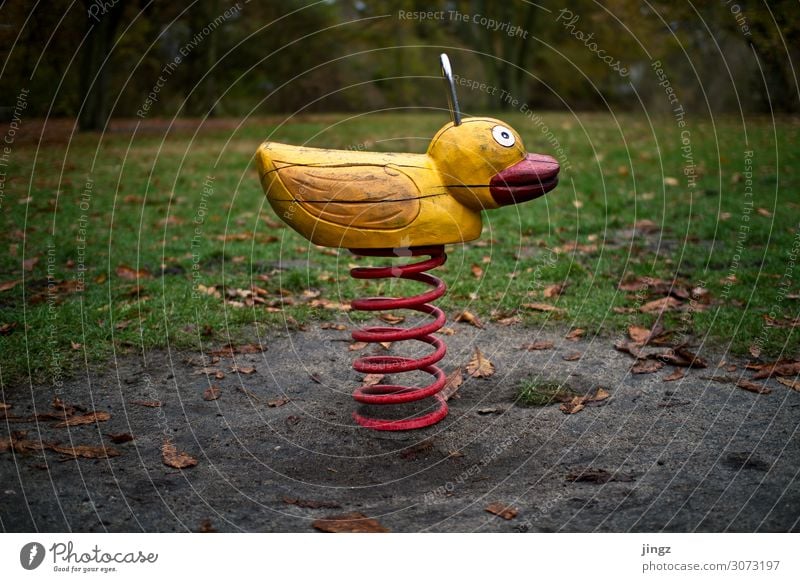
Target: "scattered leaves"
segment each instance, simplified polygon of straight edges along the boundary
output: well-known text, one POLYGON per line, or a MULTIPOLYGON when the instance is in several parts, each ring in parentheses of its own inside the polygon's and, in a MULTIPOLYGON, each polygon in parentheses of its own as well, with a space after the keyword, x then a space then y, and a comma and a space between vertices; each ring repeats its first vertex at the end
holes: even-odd
POLYGON ((53 451, 65 455, 70 458, 104 459, 119 456, 119 452, 111 447, 82 445, 54 445, 47 447, 53 451))
POLYGON ((150 272, 146 269, 141 269, 137 270, 121 263, 115 270, 117 276, 126 280, 137 280, 145 278, 150 278, 151 276, 150 272))
POLYGON ((528 309, 535 311, 546 312, 564 313, 566 311, 564 309, 545 303, 537 302, 532 303, 528 303, 522 304, 522 307, 528 309))
POLYGON ((466 370, 469 375, 476 378, 487 378, 491 376, 495 373, 495 366, 489 359, 484 356, 480 349, 476 346, 472 357, 466 367, 466 370))
POLYGON ((653 373, 661 369, 664 365, 664 363, 658 360, 643 359, 645 360, 639 360, 634 364, 630 370, 632 374, 648 374, 653 373))
POLYGON ((483 268, 476 264, 471 265, 471 271, 474 277, 478 279, 482 277, 484 273, 483 268))
POLYGON ((554 298, 558 297, 563 293, 567 286, 568 285, 563 283, 561 284, 553 284, 546 287, 543 292, 543 296, 546 298, 554 298))
POLYGON ((154 408, 158 408, 163 405, 161 401, 153 401, 139 400, 135 400, 130 403, 133 404, 145 407, 154 408))
POLYGON ((764 385, 760 384, 744 379, 739 379, 736 383, 737 387, 748 391, 763 395, 770 394, 772 390, 764 385))
POLYGON ((249 375, 254 374, 257 370, 253 367, 241 367, 237 365, 231 367, 231 372, 234 373, 249 375))
POLYGON ((385 377, 385 374, 371 374, 366 375, 362 381, 362 386, 373 386, 382 382, 385 377))
POLYGON ((757 374, 753 376, 753 379, 762 379, 769 378, 773 376, 781 376, 785 377, 790 376, 797 376, 800 372, 800 361, 788 360, 781 360, 770 364, 765 365, 757 374))
POLYGON ((568 401, 561 403, 560 410, 566 414, 575 414, 584 409, 587 404, 603 402, 610 397, 610 393, 602 387, 599 387, 595 390, 585 395, 575 396, 568 401))
POLYGON ((20 280, 9 280, 1 282, 0 283, 0 292, 3 292, 12 289, 18 284, 22 281, 20 280))
POLYGON ((106 435, 108 436, 112 443, 117 444, 122 444, 128 442, 135 440, 134 439, 133 435, 129 433, 110 433, 106 435))
POLYGON ((485 509, 485 511, 498 516, 506 520, 510 520, 514 518, 518 515, 518 510, 511 506, 501 502, 492 502, 485 509))
POLYGON ((575 328, 568 333, 564 338, 570 341, 577 341, 584 335, 586 330, 581 328, 575 328))
POLYGON ((351 351, 358 351, 363 349, 367 347, 369 343, 365 342, 354 342, 349 345, 348 350, 351 351))
POLYGON ((185 452, 179 452, 174 444, 171 440, 167 439, 163 441, 161 450, 162 452, 162 460, 164 464, 170 467, 181 469, 197 466, 198 462, 196 459, 185 452))
POLYGON ((562 359, 565 361, 576 361, 581 359, 583 353, 579 352, 575 351, 576 352, 571 352, 563 356, 562 359))
POLYGON ((368 517, 360 512, 352 512, 348 513, 319 519, 312 522, 312 526, 318 530, 329 533, 385 533, 390 531, 376 520, 368 517))
POLYGON ((392 325, 401 323, 405 320, 405 316, 400 316, 390 313, 382 313, 377 316, 381 320, 392 325))
POLYGON ((286 404, 290 401, 288 398, 282 397, 272 399, 266 402, 267 406, 271 408, 275 408, 280 407, 286 404))
POLYGON ((667 296, 662 298, 650 301, 641 306, 639 310, 643 313, 661 313, 665 311, 674 311, 680 309, 682 305, 681 301, 671 296, 667 296))
POLYGON ((783 385, 800 392, 800 382, 797 378, 793 379, 779 377, 775 379, 783 385))

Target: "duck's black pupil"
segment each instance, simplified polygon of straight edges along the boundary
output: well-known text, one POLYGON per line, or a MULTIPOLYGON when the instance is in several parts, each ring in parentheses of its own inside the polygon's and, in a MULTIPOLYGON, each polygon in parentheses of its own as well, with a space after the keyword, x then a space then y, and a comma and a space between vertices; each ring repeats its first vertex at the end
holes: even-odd
POLYGON ((502 134, 501 134, 504 139, 508 139, 509 138, 509 134, 506 132, 502 132, 502 134))

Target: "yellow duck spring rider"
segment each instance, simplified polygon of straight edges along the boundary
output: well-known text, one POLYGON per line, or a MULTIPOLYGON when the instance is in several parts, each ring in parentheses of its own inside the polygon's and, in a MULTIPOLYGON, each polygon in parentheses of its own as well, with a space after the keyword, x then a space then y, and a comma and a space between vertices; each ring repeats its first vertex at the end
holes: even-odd
POLYGON ((485 117, 461 117, 450 62, 445 54, 441 55, 442 72, 447 86, 451 120, 435 134, 425 154, 332 150, 265 142, 259 148, 256 155, 261 184, 274 211, 287 224, 315 244, 346 249, 364 256, 430 256, 425 261, 390 267, 361 267, 350 270, 357 279, 398 278, 413 280, 432 286, 431 290, 412 297, 374 297, 352 301, 353 309, 376 311, 408 308, 428 315, 434 320, 412 328, 373 326, 352 332, 355 341, 391 342, 415 339, 433 346, 433 352, 422 358, 386 355, 365 356, 357 359, 353 366, 358 372, 384 375, 419 370, 434 377, 429 386, 415 387, 382 383, 356 388, 353 397, 366 405, 396 405, 417 402, 414 413, 399 411, 399 418, 388 419, 356 412, 353 417, 360 425, 377 430, 408 430, 432 425, 447 416, 448 407, 440 393, 447 379, 436 363, 447 353, 443 341, 433 334, 445 324, 445 314, 431 303, 447 291, 443 281, 425 272, 445 262, 444 245, 466 242, 480 237, 482 226, 481 211, 532 200, 556 188, 560 164, 551 156, 527 153, 518 133, 501 120, 485 117))

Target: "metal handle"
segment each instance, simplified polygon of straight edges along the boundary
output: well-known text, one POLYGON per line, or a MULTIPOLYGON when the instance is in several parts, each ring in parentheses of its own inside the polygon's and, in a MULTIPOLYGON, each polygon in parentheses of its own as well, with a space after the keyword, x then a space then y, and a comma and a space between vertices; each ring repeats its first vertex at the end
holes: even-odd
POLYGON ((461 125, 461 114, 458 103, 451 65, 448 57, 444 52, 440 56, 442 71, 443 76, 447 85, 448 97, 448 102, 451 113, 452 120, 455 126, 461 125))

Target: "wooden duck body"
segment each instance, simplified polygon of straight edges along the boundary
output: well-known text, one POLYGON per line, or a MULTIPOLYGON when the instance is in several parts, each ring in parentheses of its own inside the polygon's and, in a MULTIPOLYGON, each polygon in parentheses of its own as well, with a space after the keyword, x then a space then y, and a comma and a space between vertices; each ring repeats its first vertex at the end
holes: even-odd
POLYGON ((450 194, 433 159, 428 154, 388 153, 321 149, 267 142, 258 149, 257 157, 261 182, 270 204, 279 217, 306 238, 319 245, 346 248, 400 248, 465 242, 479 237, 482 225, 480 211, 462 204, 450 194))

